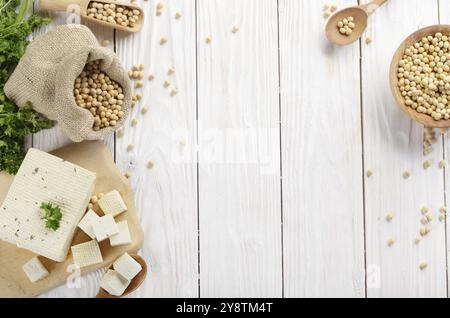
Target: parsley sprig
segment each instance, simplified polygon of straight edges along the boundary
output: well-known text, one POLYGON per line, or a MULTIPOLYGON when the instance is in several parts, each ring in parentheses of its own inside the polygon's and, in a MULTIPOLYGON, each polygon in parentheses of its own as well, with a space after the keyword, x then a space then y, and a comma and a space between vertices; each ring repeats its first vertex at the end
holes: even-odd
POLYGON ((62 218, 62 214, 61 209, 59 206, 48 203, 42 202, 40 208, 40 209, 44 211, 44 215, 41 219, 45 221, 46 225, 46 228, 51 229, 55 231, 60 227, 60 222, 62 218))
POLYGON ((19 168, 24 158, 24 138, 28 135, 51 127, 53 123, 48 120, 43 118, 29 107, 20 108, 11 101, 5 96, 3 88, 15 66, 23 55, 29 42, 28 37, 35 29, 49 23, 50 19, 34 14, 30 14, 34 0, 0 0, 0 171, 5 171, 11 174, 15 174, 19 168))

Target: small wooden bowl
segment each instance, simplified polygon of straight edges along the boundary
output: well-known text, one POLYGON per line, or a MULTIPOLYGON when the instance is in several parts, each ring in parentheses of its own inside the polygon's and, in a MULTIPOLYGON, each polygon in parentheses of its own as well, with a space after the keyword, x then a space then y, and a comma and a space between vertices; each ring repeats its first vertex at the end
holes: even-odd
MULTIPOLYGON (((130 284, 121 296, 115 296, 110 294, 103 289, 101 287, 100 290, 96 296, 96 298, 119 298, 124 297, 128 295, 140 287, 140 286, 144 281, 146 277, 147 273, 147 265, 143 258, 136 254, 128 254, 143 267, 142 268, 142 269, 137 275, 130 283, 130 284)), ((107 269, 113 269, 113 265, 111 263, 111 266, 107 269)))
POLYGON ((445 35, 450 35, 450 25, 434 25, 419 30, 411 35, 405 40, 403 42, 397 50, 392 60, 390 68, 390 84, 392 92, 396 100, 402 111, 406 113, 411 118, 427 127, 434 128, 450 128, 450 120, 443 120, 435 121, 430 115, 419 113, 412 108, 407 106, 398 86, 398 65, 404 54, 406 48, 419 41, 424 37, 435 34, 439 32, 445 35))

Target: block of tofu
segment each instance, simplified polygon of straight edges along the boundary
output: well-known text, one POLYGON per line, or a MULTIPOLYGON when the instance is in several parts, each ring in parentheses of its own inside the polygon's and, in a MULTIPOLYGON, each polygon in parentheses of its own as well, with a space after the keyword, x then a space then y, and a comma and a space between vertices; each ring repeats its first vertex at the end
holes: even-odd
POLYGON ((105 274, 102 279, 100 285, 101 289, 102 288, 110 294, 114 296, 119 296, 123 295, 123 294, 130 283, 130 281, 125 278, 118 273, 117 271, 109 269, 105 274))
POLYGON ((96 239, 88 242, 75 245, 71 247, 74 263, 81 268, 96 264, 102 263, 103 259, 100 248, 96 239))
POLYGON ((125 253, 114 262, 113 265, 114 270, 124 277, 128 280, 130 281, 142 270, 142 266, 136 261, 127 253, 125 253))
POLYGON ((66 259, 77 225, 85 212, 95 185, 96 174, 57 157, 36 149, 30 149, 27 154, 18 172, 0 209, 0 239, 43 256, 57 262, 62 262, 66 259), (61 207, 62 217, 58 230, 47 229, 45 222, 41 219, 44 213, 40 208, 42 203, 49 203, 61 207))
POLYGON ((119 222, 117 224, 118 229, 118 233, 110 237, 110 245, 113 247, 131 244, 132 241, 128 225, 128 223, 125 219, 125 221, 119 222))
POLYGON ((106 214, 110 214, 114 217, 115 217, 124 212, 128 209, 124 202, 120 194, 117 190, 113 190, 102 197, 98 202, 98 204, 102 211, 106 214))
POLYGON ((79 228, 84 232, 91 238, 94 239, 96 238, 95 233, 93 227, 96 223, 97 224, 100 218, 92 209, 89 209, 89 210, 85 215, 78 225, 79 228))
POLYGON ((34 283, 43 279, 49 275, 49 273, 45 267, 43 265, 37 256, 28 261, 26 264, 24 264, 22 268, 31 282, 34 283))
POLYGON ((109 238, 114 235, 119 233, 119 230, 117 225, 112 215, 111 214, 107 214, 99 219, 93 226, 93 231, 94 229, 95 236, 98 242, 101 242, 109 238))

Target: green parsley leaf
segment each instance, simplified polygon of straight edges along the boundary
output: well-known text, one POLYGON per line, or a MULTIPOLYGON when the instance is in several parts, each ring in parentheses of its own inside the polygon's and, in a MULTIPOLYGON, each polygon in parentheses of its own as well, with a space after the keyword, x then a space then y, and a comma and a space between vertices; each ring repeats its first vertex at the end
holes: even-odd
POLYGON ((28 38, 36 28, 48 24, 51 20, 35 14, 30 14, 34 0, 0 0, 0 171, 5 171, 11 174, 15 174, 18 170, 25 156, 24 149, 24 139, 28 135, 53 126, 52 122, 42 117, 27 106, 20 108, 11 101, 5 96, 3 88, 14 68, 17 64, 24 53, 27 45, 29 44, 28 38))
POLYGON ((61 209, 59 206, 48 203, 42 202, 40 208, 42 210, 45 212, 45 215, 40 219, 45 220, 46 226, 46 228, 51 229, 55 231, 60 227, 60 222, 62 218, 62 214, 61 209))

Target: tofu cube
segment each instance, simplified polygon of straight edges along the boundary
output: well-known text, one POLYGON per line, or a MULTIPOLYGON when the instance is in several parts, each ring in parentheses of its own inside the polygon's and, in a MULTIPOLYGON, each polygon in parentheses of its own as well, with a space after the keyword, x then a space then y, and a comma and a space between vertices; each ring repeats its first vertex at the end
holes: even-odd
POLYGON ((132 243, 131 237, 128 225, 128 223, 126 220, 121 222, 117 223, 117 225, 119 232, 109 238, 110 240, 110 245, 113 247, 124 245, 127 245, 132 243))
POLYGON ((99 220, 100 218, 94 211, 90 209, 85 215, 78 225, 79 228, 88 235, 91 239, 95 239, 96 238, 95 233, 93 227, 99 220))
POLYGON ((106 214, 110 214, 114 217, 115 217, 124 212, 128 209, 124 202, 120 194, 117 190, 113 190, 102 197, 98 202, 98 204, 102 211, 106 214))
POLYGON ((117 225, 112 215, 111 214, 107 214, 99 219, 93 226, 93 231, 94 229, 95 236, 98 242, 101 242, 109 238, 114 235, 119 233, 119 230, 117 225))
POLYGON ((49 275, 49 273, 45 267, 43 265, 37 256, 28 261, 26 264, 24 264, 22 268, 23 270, 26 274, 31 282, 34 283, 38 281, 43 279, 49 275))
POLYGON ((125 278, 130 281, 142 270, 142 266, 136 261, 127 253, 125 253, 114 262, 113 265, 114 270, 116 271, 125 278))
POLYGON ((88 242, 76 245, 71 247, 74 263, 81 268, 101 263, 103 262, 103 259, 100 248, 96 239, 88 242))
POLYGON ((110 294, 114 296, 119 296, 123 295, 123 294, 130 283, 130 281, 125 278, 118 273, 117 271, 113 270, 108 270, 103 277, 101 281, 100 286, 102 288, 110 294))

